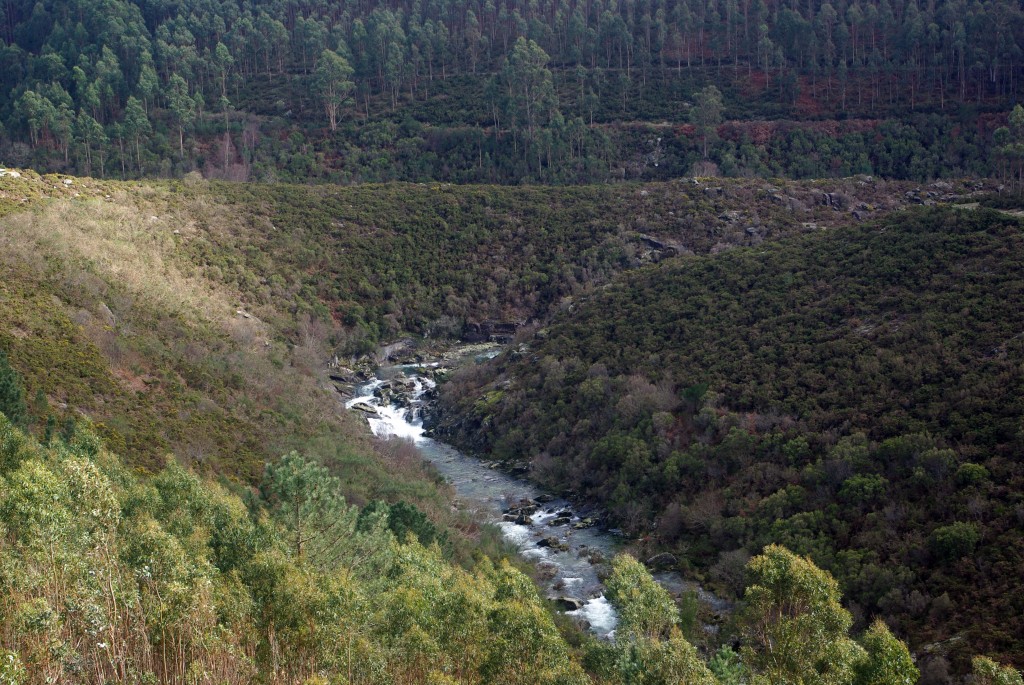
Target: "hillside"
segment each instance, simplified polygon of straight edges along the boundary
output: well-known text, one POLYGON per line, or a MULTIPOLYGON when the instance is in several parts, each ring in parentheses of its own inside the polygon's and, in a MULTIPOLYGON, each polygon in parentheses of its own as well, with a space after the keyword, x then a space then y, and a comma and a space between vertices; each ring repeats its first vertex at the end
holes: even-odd
POLYGON ((1019 664, 1023 648, 1019 581, 1024 567, 1021 509, 1022 344, 1022 236, 1019 220, 991 212, 933 209, 902 212, 867 224, 815 232, 711 256, 680 257, 634 270, 586 297, 488 364, 461 372, 443 390, 438 435, 491 457, 513 461, 529 454, 536 481, 606 507, 611 520, 642 539, 640 548, 676 550, 680 566, 728 591, 742 588, 742 563, 769 542, 786 544, 835 573, 861 625, 879 615, 907 637, 927 668, 942 669, 948 656, 959 671, 974 651, 993 652, 1019 664))
POLYGON ((572 0, 457 2, 391 0, 343 7, 327 2, 88 0, 65 2, 8 0, 0 24, 0 164, 111 178, 179 177, 194 171, 221 179, 352 182, 573 183, 668 179, 703 167, 731 176, 839 177, 862 173, 922 181, 949 176, 1004 174, 1015 158, 1014 148, 996 133, 1020 96, 1024 18, 1018 2, 997 0, 965 7, 955 0, 919 4, 873 0, 798 3, 685 0, 585 3, 572 0), (702 93, 714 85, 722 105, 702 112, 702 93))
POLYGON ((208 475, 249 485, 259 478, 265 463, 295 448, 317 455, 341 478, 349 501, 361 505, 375 499, 412 502, 446 525, 453 524, 445 490, 420 463, 398 448, 370 443, 360 421, 346 415, 324 377, 331 349, 326 340, 308 333, 318 325, 304 312, 258 305, 258 298, 238 283, 212 279, 191 264, 182 246, 195 229, 196 216, 165 187, 40 176, 26 172, 0 179, 0 345, 26 383, 30 422, 37 434, 57 433, 81 418, 90 419, 107 446, 124 455, 133 469, 157 471, 174 458, 208 475))
MULTIPOLYGON (((147 478, 134 474, 81 422, 63 436, 40 444, 0 416, 0 510, 4 523, 0 553, 5 591, 0 599, 0 672, 6 683, 32 685, 66 679, 84 683, 136 680, 165 683, 283 683, 340 682, 370 685, 421 683, 489 685, 626 684, 637 680, 712 685, 757 679, 790 682, 822 678, 859 685, 881 682, 914 682, 919 673, 905 646, 879 621, 854 640, 835 580, 806 559, 773 545, 749 563, 750 585, 737 625, 746 638, 740 654, 725 646, 710 658, 699 653, 681 632, 679 608, 639 562, 624 554, 613 559, 606 584, 620 618, 615 641, 605 642, 570 631, 571 642, 560 632, 529 579, 510 565, 480 557, 468 571, 450 563, 436 544, 427 545, 422 524, 401 535, 395 522, 408 520, 398 507, 351 507, 339 494, 341 484, 322 467, 294 452, 266 468, 258 492, 239 496, 173 463, 147 478)), ((1019 684, 1019 674, 984 657, 974 659, 975 682, 1019 684)), ((8 373, 0 359, 0 380, 8 373)))
MULTIPOLYGON (((324 191, 307 188, 118 183, 21 173, 0 178, 0 581, 0 680, 11 685, 41 685, 54 682, 255 683, 611 684, 682 681, 701 685, 828 680, 847 683, 912 682, 920 675, 906 648, 881 621, 851 634, 855 615, 843 607, 837 581, 806 558, 772 545, 746 564, 746 592, 728 629, 742 644, 702 653, 688 640, 696 625, 636 559, 620 554, 607 565, 606 592, 619 617, 614 641, 598 640, 563 618, 476 524, 450 509, 450 496, 407 446, 373 440, 345 414, 322 378, 333 347, 352 339, 313 286, 302 281, 312 229, 329 226, 351 257, 330 262, 340 275, 370 280, 382 266, 368 257, 381 249, 414 293, 432 293, 430 276, 453 280, 459 261, 424 269, 418 249, 392 250, 390 245, 420 246, 397 230, 402 216, 429 227, 465 207, 494 207, 513 200, 537 216, 566 217, 567 224, 523 225, 519 238, 544 267, 579 236, 560 207, 586 190, 547 195, 529 187, 506 196, 496 188, 379 187, 324 191), (426 202, 446 191, 449 204, 426 202), (287 298, 274 278, 294 289, 287 298), (290 243, 273 237, 292 230, 290 243)), ((705 226, 716 226, 716 202, 747 200, 743 212, 779 205, 771 193, 821 195, 821 185, 768 189, 738 184, 684 191, 674 185, 592 190, 599 211, 621 206, 639 221, 674 198, 678 209, 700 197, 705 226)), ((586 221, 596 243, 612 240, 614 260, 586 250, 571 256, 602 273, 611 286, 587 289, 584 302, 606 296, 622 278, 643 280, 661 265, 678 263, 648 232, 639 237, 611 221, 620 214, 586 221)), ((734 240, 772 250, 761 231, 741 229, 730 214, 721 229, 671 233, 676 250, 722 251, 734 240)), ((981 655, 972 662, 977 683, 1019 683, 1019 674, 981 655)), ((496 244, 477 227, 436 255, 459 249, 484 260, 496 244)), ((830 189, 835 198, 816 212, 848 224, 856 218, 832 206, 860 186, 830 189)), ((509 311, 544 313, 551 299, 508 301, 509 311)), ((903 188, 870 186, 878 203, 891 202, 903 188)), ((781 222, 766 235, 814 231, 810 226, 781 222)), ((470 311, 487 312, 488 299, 470 300, 470 311)))
MULTIPOLYGON (((1012 459, 1018 376, 997 353, 977 369, 959 356, 967 380, 981 385, 1000 368, 999 381, 968 397, 992 415, 966 414, 960 434, 930 425, 943 394, 921 415, 882 404, 897 426, 857 424, 850 392, 817 399, 803 366, 778 393, 761 387, 739 352, 740 326, 787 308, 794 313, 764 334, 778 337, 781 357, 825 363, 803 352, 808 325, 843 287, 862 320, 900 327, 912 314, 875 312, 876 281, 891 280, 888 306, 910 306, 904 292, 941 293, 951 253, 979 280, 962 303, 981 348, 1002 334, 1012 359, 1017 314, 1011 311, 1016 225, 993 214, 907 213, 908 205, 977 201, 996 184, 960 181, 923 186, 861 177, 832 182, 706 180, 557 189, 394 184, 343 188, 186 182, 114 182, 21 172, 0 179, 0 412, 19 385, 14 428, 0 420, 0 486, 7 595, 0 611, 14 681, 35 683, 59 673, 94 682, 138 672, 172 683, 200 670, 223 680, 292 682, 353 667, 352 682, 422 682, 435 667, 455 682, 624 682, 633 668, 724 682, 777 668, 764 658, 756 604, 722 634, 744 636, 741 653, 699 654, 679 630, 694 628, 634 561, 610 566, 609 589, 631 638, 614 646, 592 640, 542 602, 524 576, 504 565, 497 535, 451 507, 451 492, 408 446, 370 438, 362 421, 346 414, 328 377, 331 360, 365 369, 379 345, 403 336, 426 352, 486 320, 522 322, 532 350, 508 354, 455 380, 446 391, 450 418, 457 391, 478 393, 453 438, 503 455, 535 452, 542 481, 602 501, 634 533, 656 517, 659 531, 648 547, 668 548, 723 590, 758 582, 758 564, 780 564, 816 587, 833 581, 785 550, 743 567, 768 541, 779 540, 836 573, 852 603, 841 611, 835 585, 824 608, 834 617, 829 668, 869 672, 880 648, 906 654, 881 623, 863 632, 876 614, 916 641, 942 637, 955 619, 970 627, 956 657, 987 653, 1014 661, 1015 519, 1020 476, 1012 459), (75 606, 96 593, 87 571, 98 568, 122 599, 96 601, 112 639, 81 643, 90 628, 75 618, 75 606), (674 321, 712 315, 711 303, 741 282, 750 295, 715 314, 714 328, 687 329, 700 346, 680 345, 674 321), (879 518, 872 504, 885 495, 908 503, 879 518), (284 495, 297 482, 321 494, 305 502, 284 495), (56 549, 100 566, 69 566, 51 556, 56 549), (938 487, 952 512, 923 509, 938 487), (570 420, 577 426, 571 440, 544 434, 570 420), (815 519, 815 507, 835 489, 839 503, 815 519), (973 628, 983 618, 1002 621, 1007 631, 973 628), (801 270, 807 292, 782 289, 801 270), (361 638, 338 647, 338 625, 361 638), (878 541, 881 522, 903 535, 878 541), (978 545, 974 566, 956 554, 978 545), (310 528, 296 529, 295 514, 310 515, 310 528), (339 540, 336 525, 359 529, 339 540), (985 568, 1005 585, 982 582, 985 568), (117 613, 134 601, 141 614, 117 613), (576 359, 552 360, 560 347, 576 359), (912 436, 885 441, 889 429, 912 436), (862 260, 866 244, 881 258, 862 260), (84 510, 94 495, 107 504, 84 510), (276 586, 261 585, 271 567, 276 586), (403 544, 410 529, 422 543, 403 544), (512 416, 530 418, 509 431, 512 416), (650 335, 631 332, 643 320, 650 335)), ((938 295, 919 301, 924 310, 961 311, 938 295)), ((822 668, 813 653, 785 668, 822 668)))
POLYGON ((345 415, 328 380, 327 362, 336 356, 349 363, 402 335, 445 339, 461 335, 466 324, 489 320, 524 321, 543 316, 566 299, 672 250, 708 252, 807 230, 816 223, 849 224, 858 214, 883 213, 909 202, 952 193, 968 196, 983 187, 974 182, 914 193, 914 185, 873 181, 771 185, 763 182, 682 183, 558 189, 400 185, 341 188, 194 182, 110 182, 21 171, 0 176, 0 344, 25 379, 37 425, 87 415, 105 440, 140 469, 159 470, 169 454, 206 472, 252 483, 267 462, 294 448, 317 452, 344 479, 351 501, 408 499, 443 519, 448 509, 416 458, 368 443, 361 421, 345 415), (836 206, 821 203, 822 192, 832 192, 836 206))

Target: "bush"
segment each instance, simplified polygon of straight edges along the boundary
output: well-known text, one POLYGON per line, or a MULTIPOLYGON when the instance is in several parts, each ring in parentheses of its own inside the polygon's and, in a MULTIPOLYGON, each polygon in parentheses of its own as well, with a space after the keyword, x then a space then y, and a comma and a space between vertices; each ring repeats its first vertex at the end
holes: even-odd
POLYGON ((5 351, 0 348, 0 410, 15 426, 21 426, 26 423, 28 414, 23 383, 20 375, 10 365, 5 351))
POLYGON ((950 525, 936 528, 929 537, 929 545, 932 553, 944 560, 958 559, 972 552, 979 542, 981 537, 977 528, 974 524, 963 522, 956 522, 950 525))
POLYGON ((990 473, 984 466, 973 463, 965 463, 958 468, 956 475, 957 483, 963 486, 977 485, 988 480, 990 473))

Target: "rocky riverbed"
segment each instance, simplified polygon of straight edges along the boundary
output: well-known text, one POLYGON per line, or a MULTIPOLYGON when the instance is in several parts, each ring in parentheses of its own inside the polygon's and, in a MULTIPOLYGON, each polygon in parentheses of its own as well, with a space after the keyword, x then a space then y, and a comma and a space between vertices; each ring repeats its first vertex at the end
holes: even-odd
MULTIPOLYGON (((601 637, 613 636, 617 616, 604 594, 602 580, 608 569, 608 562, 624 545, 618 532, 604 527, 601 512, 582 509, 565 499, 540 490, 524 478, 527 463, 507 465, 478 460, 428 436, 422 425, 436 398, 436 384, 454 365, 494 356, 500 349, 492 344, 458 348, 433 358, 400 358, 400 363, 387 363, 375 369, 349 369, 352 388, 345 406, 364 415, 374 435, 412 440, 424 458, 452 483, 458 497, 457 505, 483 523, 499 525, 506 540, 515 546, 521 555, 535 564, 542 589, 564 612, 601 637)), ((730 606, 672 571, 658 569, 669 565, 665 559, 653 558, 650 565, 659 581, 674 594, 695 590, 712 614, 726 614, 730 606)))

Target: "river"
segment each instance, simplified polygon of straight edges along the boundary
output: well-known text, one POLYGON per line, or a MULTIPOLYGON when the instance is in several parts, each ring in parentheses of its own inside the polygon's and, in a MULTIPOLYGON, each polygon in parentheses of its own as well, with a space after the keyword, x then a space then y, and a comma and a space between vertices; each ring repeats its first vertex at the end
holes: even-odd
MULTIPOLYGON (((612 637, 617 621, 615 610, 607 599, 598 573, 622 546, 622 541, 615 533, 592 525, 585 515, 581 516, 568 501, 543 492, 527 481, 501 471, 446 444, 424 435, 423 414, 427 398, 436 385, 429 372, 438 366, 437 362, 429 364, 385 366, 380 368, 374 378, 356 388, 355 396, 346 402, 346 406, 363 412, 373 433, 378 437, 409 439, 420 452, 454 487, 460 508, 473 514, 477 522, 499 525, 505 539, 538 568, 542 589, 548 597, 558 599, 566 614, 583 622, 599 637, 612 637), (528 507, 518 522, 506 519, 519 517, 505 512, 527 503, 528 507)), ((657 573, 654 577, 673 593, 692 591, 715 612, 727 612, 729 604, 673 573, 657 573)), ((497 354, 497 349, 477 355, 482 359, 497 354)))

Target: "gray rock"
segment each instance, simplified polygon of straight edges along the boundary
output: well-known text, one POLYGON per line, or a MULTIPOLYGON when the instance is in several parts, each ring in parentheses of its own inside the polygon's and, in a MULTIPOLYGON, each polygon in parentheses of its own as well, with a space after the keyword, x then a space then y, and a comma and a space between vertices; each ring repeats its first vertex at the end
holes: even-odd
POLYGON ((105 303, 100 303, 99 308, 99 313, 100 317, 106 325, 112 327, 116 325, 116 319, 113 313, 105 303))
POLYGON ((557 597, 551 599, 561 611, 576 611, 582 608, 584 604, 583 600, 567 597, 557 597))
POLYGON ((366 403, 362 402, 359 402, 351 406, 352 409, 374 416, 378 416, 378 412, 376 408, 366 403))
POLYGON ((656 555, 652 557, 645 562, 648 567, 654 569, 669 569, 677 566, 679 562, 676 556, 670 553, 665 552, 656 555))

